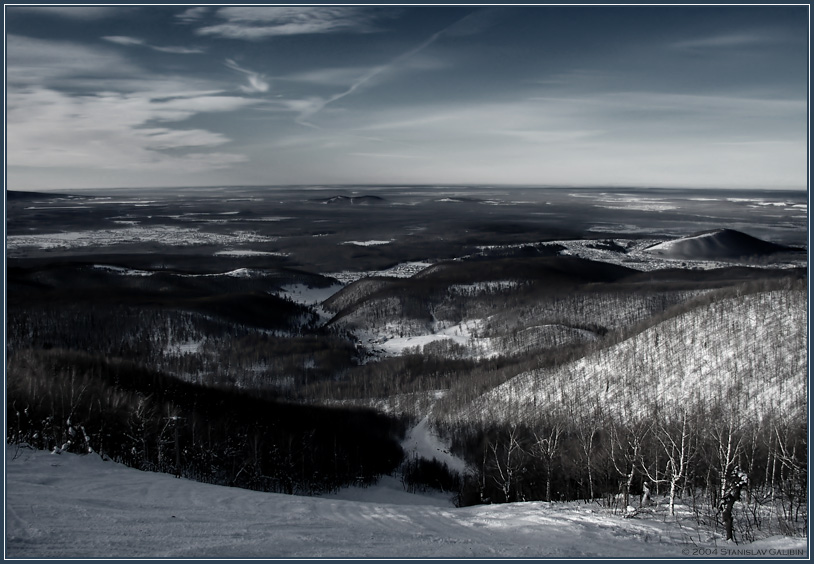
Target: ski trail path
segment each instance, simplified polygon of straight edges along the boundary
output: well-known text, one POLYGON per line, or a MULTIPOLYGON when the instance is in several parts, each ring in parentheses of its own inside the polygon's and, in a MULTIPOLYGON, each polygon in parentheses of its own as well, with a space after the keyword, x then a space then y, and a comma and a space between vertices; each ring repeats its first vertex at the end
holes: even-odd
MULTIPOLYGON (((92 455, 83 456, 23 450, 15 460, 13 446, 6 450, 6 558, 358 558, 362 557, 419 558, 466 557, 680 557, 687 544, 685 533, 662 521, 631 520, 608 514, 590 505, 530 503, 454 508, 442 499, 413 496, 410 504, 346 500, 328 497, 304 497, 265 493, 199 483, 166 475, 134 470, 92 455)), ((773 538, 762 542, 761 547, 805 550, 806 539, 773 538)), ((386 497, 386 486, 372 492, 386 497)), ((407 501, 393 492, 392 501, 407 501)))

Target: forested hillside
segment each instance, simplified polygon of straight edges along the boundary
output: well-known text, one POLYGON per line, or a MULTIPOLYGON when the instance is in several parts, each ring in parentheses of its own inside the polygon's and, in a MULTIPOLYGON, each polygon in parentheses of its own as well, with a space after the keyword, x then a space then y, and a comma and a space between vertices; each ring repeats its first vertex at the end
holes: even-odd
POLYGON ((769 514, 781 531, 797 531, 806 523, 807 435, 807 293, 802 283, 790 281, 761 288, 744 286, 710 293, 669 311, 637 330, 616 333, 576 358, 521 372, 473 398, 471 387, 455 386, 434 406, 435 425, 452 441, 454 450, 468 460, 474 476, 468 485, 472 501, 548 500, 605 497, 609 503, 629 504, 634 496, 643 505, 656 493, 667 494, 671 508, 678 498, 691 503, 702 521, 728 525, 720 510, 747 489, 751 515, 741 516, 740 526, 760 528, 769 514))
POLYGON ((802 288, 738 295, 698 306, 619 343, 560 366, 535 370, 518 375, 449 416, 461 420, 521 422, 535 420, 543 410, 548 416, 568 418, 592 412, 636 423, 656 413, 672 413, 695 406, 731 410, 744 420, 758 420, 774 413, 799 416, 806 409, 806 380, 800 377, 807 370, 807 295, 802 288))

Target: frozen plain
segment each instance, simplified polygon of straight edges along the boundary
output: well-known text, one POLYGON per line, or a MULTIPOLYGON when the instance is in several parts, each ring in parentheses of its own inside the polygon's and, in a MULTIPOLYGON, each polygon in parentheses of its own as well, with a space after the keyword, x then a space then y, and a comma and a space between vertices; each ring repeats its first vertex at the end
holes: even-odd
POLYGON ((405 493, 396 477, 386 477, 374 487, 345 489, 331 496, 304 497, 265 493, 200 483, 163 474, 143 472, 101 459, 98 455, 55 454, 12 447, 6 449, 6 558, 334 558, 507 558, 682 558, 700 549, 713 556, 807 556, 807 539, 773 537, 749 544, 725 543, 707 532, 655 516, 629 519, 594 504, 533 502, 456 508, 440 494, 418 495, 405 493))

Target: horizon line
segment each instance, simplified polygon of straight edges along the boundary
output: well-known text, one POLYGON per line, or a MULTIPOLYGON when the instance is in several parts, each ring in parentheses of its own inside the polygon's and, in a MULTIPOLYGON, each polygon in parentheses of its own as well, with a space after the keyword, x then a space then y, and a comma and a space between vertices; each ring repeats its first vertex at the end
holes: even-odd
POLYGON ((168 190, 213 189, 227 190, 232 189, 268 189, 297 188, 314 190, 332 188, 358 188, 377 187, 383 189, 406 187, 439 188, 479 188, 574 189, 595 190, 599 189, 622 190, 684 190, 703 191, 708 190, 777 191, 808 192, 808 187, 799 188, 789 187, 743 187, 721 186, 685 186, 642 185, 560 184, 539 184, 513 183, 501 184, 487 183, 483 184, 469 183, 443 183, 439 184, 425 183, 339 183, 335 184, 323 183, 304 183, 300 184, 245 184, 225 185, 221 184, 205 185, 143 186, 74 187, 64 188, 16 188, 6 187, 5 192, 38 192, 55 193, 75 191, 136 190, 150 190, 163 189, 168 190))

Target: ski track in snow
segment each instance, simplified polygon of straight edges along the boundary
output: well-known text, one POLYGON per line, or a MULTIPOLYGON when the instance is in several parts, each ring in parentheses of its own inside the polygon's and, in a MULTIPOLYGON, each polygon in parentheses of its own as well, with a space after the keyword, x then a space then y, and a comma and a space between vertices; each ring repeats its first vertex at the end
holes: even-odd
MULTIPOLYGON (((681 549, 693 546, 685 536, 692 533, 660 520, 625 519, 592 505, 536 502, 456 508, 442 505, 437 497, 412 496, 419 504, 404 504, 405 493, 377 486, 363 490, 349 489, 361 500, 371 496, 378 501, 345 500, 336 496, 304 497, 265 493, 200 483, 163 474, 143 472, 102 460, 96 455, 53 454, 7 447, 6 558, 66 558, 75 557, 174 558, 413 557, 611 557, 681 557, 681 549)), ((776 537, 747 546, 788 550, 805 550, 806 540, 776 537)))
POLYGON ((466 463, 461 459, 451 454, 448 445, 444 444, 434 431, 430 428, 429 416, 425 416, 418 424, 409 431, 402 445, 407 457, 412 456, 429 460, 435 459, 444 464, 449 468, 461 474, 467 473, 466 463))

